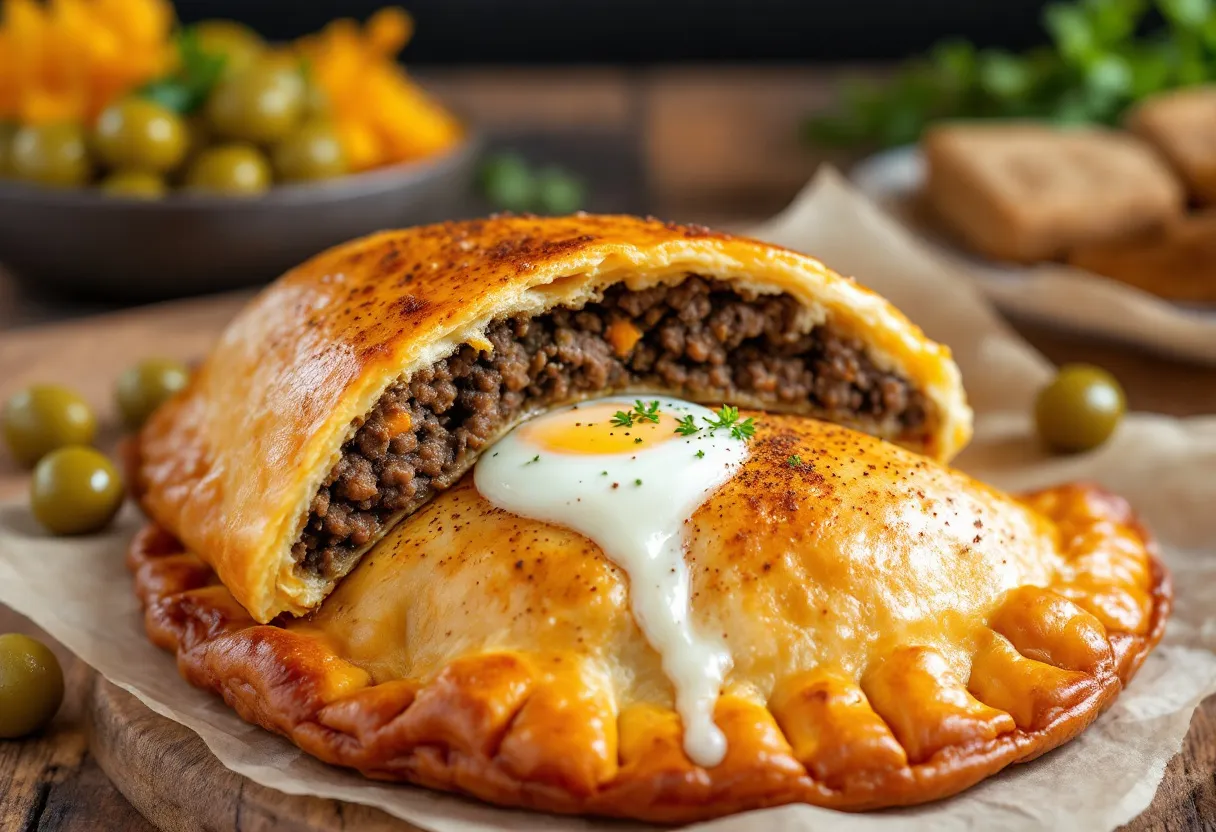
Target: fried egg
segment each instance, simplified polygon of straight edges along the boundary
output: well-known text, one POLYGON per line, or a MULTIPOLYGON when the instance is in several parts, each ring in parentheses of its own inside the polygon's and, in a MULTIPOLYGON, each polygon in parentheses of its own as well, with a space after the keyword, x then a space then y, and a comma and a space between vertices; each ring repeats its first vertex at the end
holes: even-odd
POLYGON ((475 487, 490 503, 515 514, 564 526, 586 536, 628 575, 632 613, 642 633, 661 658, 663 670, 674 687, 676 708, 683 722, 685 750, 698 765, 714 766, 725 756, 726 740, 713 721, 713 711, 732 658, 720 636, 698 632, 690 619, 690 578, 685 559, 684 527, 694 512, 710 495, 734 476, 748 455, 746 429, 710 426, 723 421, 714 411, 686 401, 663 397, 637 400, 613 396, 549 412, 520 425, 481 457, 475 468, 475 487))

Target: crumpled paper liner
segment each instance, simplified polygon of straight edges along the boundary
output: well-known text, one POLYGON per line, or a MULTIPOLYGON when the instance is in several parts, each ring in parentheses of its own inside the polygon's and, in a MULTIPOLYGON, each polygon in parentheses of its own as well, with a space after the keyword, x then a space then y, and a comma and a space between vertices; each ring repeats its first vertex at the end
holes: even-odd
MULTIPOLYGON (((952 799, 923 807, 865 815, 848 815, 805 805, 751 812, 691 827, 716 832, 788 832, 829 829, 853 832, 898 830, 1108 830, 1134 817, 1149 804, 1169 759, 1178 751, 1196 705, 1216 688, 1216 431, 1216 418, 1180 420, 1148 415, 1129 416, 1115 438, 1095 454, 1063 458, 1045 457, 1032 442, 1027 414, 1034 393, 1051 368, 1002 324, 965 278, 948 270, 904 231, 830 172, 819 177, 785 213, 755 231, 756 235, 812 253, 889 297, 933 337, 952 345, 979 416, 977 438, 958 463, 969 472, 1008 489, 1027 489, 1071 479, 1093 479, 1129 497, 1159 537, 1177 588, 1178 605, 1164 642, 1112 709, 1078 739, 1030 764, 1015 766, 952 799)), ((173 658, 153 647, 144 636, 140 611, 122 562, 126 542, 141 521, 129 508, 111 534, 81 539, 52 539, 39 532, 23 505, 0 505, 0 601, 27 615, 113 682, 135 694, 153 710, 194 730, 226 766, 269 788, 369 804, 434 832, 488 832, 492 830, 636 830, 648 826, 509 811, 409 786, 379 784, 317 762, 283 739, 243 723, 216 697, 192 688, 178 677, 173 658)))

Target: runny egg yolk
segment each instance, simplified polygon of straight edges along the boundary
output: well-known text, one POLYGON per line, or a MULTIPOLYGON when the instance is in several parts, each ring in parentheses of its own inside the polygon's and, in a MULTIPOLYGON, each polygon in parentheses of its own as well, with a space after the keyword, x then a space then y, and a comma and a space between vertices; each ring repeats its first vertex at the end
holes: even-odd
MULTIPOLYGON (((523 440, 542 450, 561 454, 608 455, 637 452, 642 449, 648 450, 659 443, 681 438, 677 431, 679 420, 671 411, 661 410, 652 418, 639 418, 631 408, 636 402, 602 401, 572 408, 553 418, 540 418, 521 425, 517 430, 523 440)), ((644 408, 650 407, 647 402, 642 402, 644 408)))
POLYGON ((734 476, 747 457, 747 440, 725 428, 712 429, 713 411, 679 399, 659 397, 642 399, 610 398, 549 412, 516 428, 480 457, 474 472, 477 489, 493 505, 522 516, 564 526, 586 536, 628 575, 632 613, 639 628, 658 655, 674 689, 676 709, 684 726, 684 746, 691 759, 703 766, 717 765, 726 753, 726 739, 713 721, 714 708, 733 658, 718 633, 700 633, 691 618, 690 578, 685 558, 684 532, 688 521, 706 498, 734 476))

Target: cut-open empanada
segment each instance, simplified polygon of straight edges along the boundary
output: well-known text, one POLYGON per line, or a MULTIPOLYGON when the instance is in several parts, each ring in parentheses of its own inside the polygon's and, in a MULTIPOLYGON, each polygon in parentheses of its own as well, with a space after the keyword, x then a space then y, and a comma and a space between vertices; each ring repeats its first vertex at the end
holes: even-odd
MULTIPOLYGON (((1072 485, 1013 499, 923 456, 854 430, 805 417, 743 412, 730 425, 756 420, 745 460, 682 524, 692 626, 720 643, 730 659, 711 717, 726 741, 723 757, 703 766, 693 761, 671 674, 634 615, 643 584, 631 579, 589 536, 492 505, 468 475, 400 523, 375 545, 320 608, 308 617, 259 626, 197 556, 154 525, 135 540, 130 559, 152 639, 176 653, 188 680, 219 692, 243 717, 283 734, 321 760, 358 769, 373 778, 408 781, 507 805, 675 822, 795 801, 848 809, 906 805, 953 794, 1013 762, 1028 760, 1074 737, 1111 703, 1161 636, 1170 601, 1169 581, 1126 503, 1094 486, 1072 485)), ((628 483, 607 465, 603 492, 648 485, 641 475, 628 483)))
POLYGON ((459 479, 482 448, 523 418, 551 406, 620 390, 664 392, 715 405, 724 402, 814 416, 855 427, 942 460, 951 457, 970 438, 971 418, 949 350, 928 340, 885 300, 801 254, 747 239, 636 218, 580 216, 552 219, 509 217, 380 233, 321 254, 270 286, 232 323, 183 394, 158 411, 139 436, 135 487, 148 514, 210 564, 237 600, 259 621, 311 610, 395 522, 459 479))

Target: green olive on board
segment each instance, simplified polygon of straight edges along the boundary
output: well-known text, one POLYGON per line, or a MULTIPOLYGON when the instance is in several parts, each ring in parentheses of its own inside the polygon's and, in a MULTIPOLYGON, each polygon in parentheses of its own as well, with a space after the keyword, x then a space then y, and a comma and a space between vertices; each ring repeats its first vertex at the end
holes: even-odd
POLYGON ((1123 391, 1115 378, 1106 371, 1094 366, 1077 364, 1063 366, 1053 381, 1040 391, 1035 406, 1035 416, 1038 432, 1045 445, 1053 451, 1074 452, 1090 450, 1102 444, 1112 435, 1125 413, 1126 403, 1123 391))
POLYGON ((64 679, 62 670, 54 654, 43 643, 22 634, 0 634, 0 739, 14 739, 32 734, 46 726, 53 718, 61 705, 64 694, 64 679))
POLYGON ((48 186, 73 187, 85 185, 91 176, 91 166, 87 150, 84 131, 79 125, 65 122, 42 125, 25 125, 16 130, 12 138, 9 163, 12 177, 48 186))
POLYGON ((33 515, 47 530, 56 535, 83 534, 100 530, 110 522, 121 506, 123 498, 123 488, 117 469, 105 455, 92 448, 81 446, 69 446, 52 452, 41 459, 35 467, 31 481, 30 502, 33 515))
POLYGON ((189 369, 181 363, 170 359, 154 358, 144 361, 123 371, 118 378, 115 388, 116 400, 124 422, 129 429, 138 429, 161 404, 177 392, 185 387, 189 379, 189 369))
POLYGON ((229 196, 251 196, 263 193, 270 187, 272 179, 270 164, 263 153, 251 145, 240 143, 233 143, 214 146, 203 150, 191 164, 185 178, 186 187, 191 190, 229 196))
POLYGON ((208 98, 205 111, 209 127, 222 138, 261 143, 272 143, 285 138, 302 123, 305 112, 305 85, 298 66, 279 60, 260 60, 243 71, 223 78, 208 98))
POLYGON ((70 445, 88 445, 94 440, 97 428, 96 419, 90 407, 79 395, 68 389, 57 385, 34 385, 11 395, 0 411, 0 430, 12 456, 21 466, 30 467, 51 451, 70 445))
POLYGON ((277 144, 274 149, 272 159, 277 177, 282 181, 311 181, 338 177, 348 172, 345 155, 340 142, 332 126, 323 122, 307 123, 277 144))
POLYGON ((138 170, 121 170, 108 175, 100 184, 101 190, 108 195, 121 198, 153 200, 163 197, 168 189, 163 177, 155 173, 138 170))
POLYGON ((189 138, 186 126, 178 114, 150 100, 134 96, 122 99, 108 106, 98 117, 93 129, 93 145, 100 159, 110 167, 163 173, 174 169, 183 159, 187 151, 189 138))

